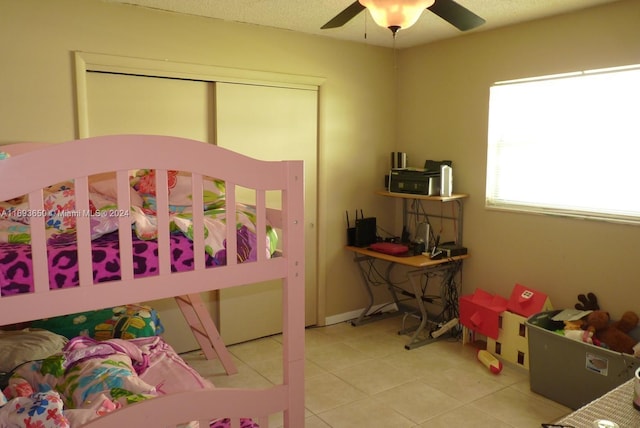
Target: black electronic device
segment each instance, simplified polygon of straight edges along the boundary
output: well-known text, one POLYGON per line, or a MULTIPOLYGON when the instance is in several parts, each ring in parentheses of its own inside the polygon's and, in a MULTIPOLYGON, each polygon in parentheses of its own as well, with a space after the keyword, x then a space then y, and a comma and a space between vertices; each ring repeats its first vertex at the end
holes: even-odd
POLYGON ((426 160, 424 165, 424 169, 429 172, 432 172, 440 174, 442 166, 447 166, 451 167, 452 165, 452 161, 450 160, 444 160, 440 161, 432 160, 426 160))
POLYGON ((428 195, 439 195, 440 191, 440 172, 434 172, 423 169, 410 168, 401 170, 391 170, 389 176, 389 184, 388 188, 389 192, 428 195))
POLYGON ((453 243, 443 243, 445 244, 438 245, 437 248, 438 251, 441 251, 442 257, 447 258, 464 255, 468 254, 467 253, 467 248, 453 243))
POLYGON ((347 230, 347 245, 361 247, 366 247, 377 241, 377 226, 375 217, 369 217, 365 218, 362 210, 360 210, 360 217, 358 214, 358 210, 356 210, 355 215, 356 218, 354 227, 351 226, 348 211, 346 212, 347 230))
POLYGON ((367 247, 377 241, 377 232, 376 217, 368 217, 366 218, 362 218, 356 219, 355 246, 360 247, 367 247))

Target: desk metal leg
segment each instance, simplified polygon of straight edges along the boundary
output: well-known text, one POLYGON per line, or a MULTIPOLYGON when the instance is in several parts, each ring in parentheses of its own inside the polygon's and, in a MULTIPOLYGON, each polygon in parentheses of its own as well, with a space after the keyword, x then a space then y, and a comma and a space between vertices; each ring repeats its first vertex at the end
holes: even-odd
POLYGON ((422 292, 420 288, 420 277, 425 273, 422 271, 415 271, 407 273, 408 275, 419 312, 420 322, 418 326, 412 328, 400 330, 398 334, 408 334, 413 330, 413 334, 409 340, 405 345, 405 349, 409 350, 419 346, 422 346, 435 339, 428 339, 418 340, 418 337, 423 333, 428 321, 428 314, 422 298, 422 292))
MULTIPOLYGON (((369 301, 367 306, 360 314, 357 319, 351 321, 352 326, 357 326, 384 319, 400 315, 398 311, 380 313, 375 315, 370 313, 374 303, 374 297, 370 283, 365 269, 362 264, 370 264, 376 260, 367 256, 355 254, 354 259, 359 269, 362 278, 362 282, 368 295, 369 301)), ((392 297, 397 307, 399 305, 399 301, 394 289, 390 281, 391 271, 395 263, 389 263, 387 267, 386 272, 383 278, 392 297)))
MULTIPOLYGON (((430 335, 435 329, 427 330, 427 325, 430 324, 435 327, 441 327, 437 324, 437 320, 443 324, 457 317, 457 303, 450 300, 451 287, 456 287, 454 279, 461 267, 461 261, 446 261, 440 264, 422 267, 406 273, 411 285, 411 291, 398 289, 391 280, 391 272, 396 262, 384 260, 388 263, 384 274, 378 273, 378 277, 384 282, 391 297, 398 310, 384 313, 371 312, 374 304, 374 297, 372 289, 376 284, 371 281, 371 273, 374 263, 380 260, 379 258, 354 252, 354 260, 359 268, 363 283, 369 299, 367 306, 351 324, 356 326, 404 314, 405 319, 409 316, 414 316, 420 320, 419 325, 409 328, 404 328, 404 322, 399 334, 412 334, 409 340, 404 347, 409 350, 432 342, 441 338, 430 335), (439 295, 430 297, 424 295, 421 285, 421 275, 436 273, 441 274, 439 295), (432 303, 441 302, 442 311, 430 319, 425 302, 432 303), (414 300, 415 304, 404 303, 399 300, 398 294, 406 295, 414 300)), ((437 331, 443 333, 449 330, 437 331)))
MULTIPOLYGON (((427 272, 423 270, 416 270, 408 273, 409 280, 412 286, 413 295, 419 312, 420 324, 414 327, 400 330, 398 334, 409 334, 413 331, 413 334, 405 345, 405 349, 410 350, 433 342, 441 338, 437 338, 431 337, 431 333, 424 331, 428 324, 437 326, 436 320, 430 320, 425 304, 425 300, 420 285, 420 277, 427 272)), ((459 265, 455 263, 440 266, 430 269, 428 272, 434 272, 441 271, 444 275, 441 282, 441 287, 449 287, 453 286, 453 279, 459 269, 459 265)), ((451 310, 447 307, 447 303, 445 300, 441 315, 445 315, 451 310)), ((449 321, 449 319, 444 319, 440 321, 449 321)), ((442 296, 436 299, 442 299, 442 296)), ((428 301, 432 299, 426 299, 428 301)))

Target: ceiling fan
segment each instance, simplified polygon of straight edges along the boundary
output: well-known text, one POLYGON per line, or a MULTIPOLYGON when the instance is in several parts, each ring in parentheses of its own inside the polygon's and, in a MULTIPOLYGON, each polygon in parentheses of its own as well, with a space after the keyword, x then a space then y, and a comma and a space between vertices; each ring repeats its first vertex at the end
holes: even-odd
POLYGON ((452 0, 360 0, 353 3, 320 28, 327 29, 340 27, 344 25, 364 10, 368 8, 374 20, 379 25, 389 28, 394 36, 398 30, 407 28, 415 23, 425 8, 432 12, 462 31, 466 31, 477 27, 485 23, 484 19, 452 0))

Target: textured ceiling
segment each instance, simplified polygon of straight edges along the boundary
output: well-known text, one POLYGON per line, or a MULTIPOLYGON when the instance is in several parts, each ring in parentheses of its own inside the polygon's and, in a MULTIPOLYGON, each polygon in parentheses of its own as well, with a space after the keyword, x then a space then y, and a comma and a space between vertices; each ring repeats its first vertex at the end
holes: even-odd
MULTIPOLYGON (((354 0, 103 0, 108 2, 128 4, 155 9, 278 28, 380 46, 393 47, 394 41, 391 32, 387 29, 376 26, 365 10, 341 28, 321 30, 320 27, 352 3, 354 0)), ((612 2, 620 0, 457 0, 458 3, 486 20, 485 25, 463 33, 427 9, 414 26, 398 32, 395 42, 395 48, 404 48, 462 35, 471 32, 483 31, 530 20, 559 14, 612 2)))

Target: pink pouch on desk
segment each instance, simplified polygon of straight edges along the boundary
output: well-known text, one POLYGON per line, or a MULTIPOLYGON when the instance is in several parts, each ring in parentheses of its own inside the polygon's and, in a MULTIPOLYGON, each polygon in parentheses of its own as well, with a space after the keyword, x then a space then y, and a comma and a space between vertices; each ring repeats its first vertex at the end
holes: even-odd
POLYGON ((388 242, 377 242, 370 245, 368 249, 386 254, 393 255, 398 255, 407 253, 409 249, 406 245, 388 242))

